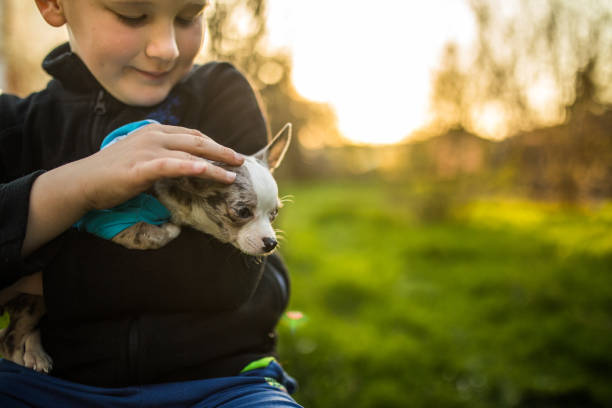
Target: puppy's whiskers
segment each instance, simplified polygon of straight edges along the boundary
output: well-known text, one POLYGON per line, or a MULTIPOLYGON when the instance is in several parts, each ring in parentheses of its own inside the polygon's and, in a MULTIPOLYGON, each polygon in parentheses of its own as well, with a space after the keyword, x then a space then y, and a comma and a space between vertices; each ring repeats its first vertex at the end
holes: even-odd
POLYGON ((292 195, 285 195, 279 199, 280 201, 281 207, 286 203, 293 203, 294 196, 292 195))
POLYGON ((285 235, 285 231, 278 229, 274 229, 277 238, 277 242, 278 241, 286 239, 285 235))

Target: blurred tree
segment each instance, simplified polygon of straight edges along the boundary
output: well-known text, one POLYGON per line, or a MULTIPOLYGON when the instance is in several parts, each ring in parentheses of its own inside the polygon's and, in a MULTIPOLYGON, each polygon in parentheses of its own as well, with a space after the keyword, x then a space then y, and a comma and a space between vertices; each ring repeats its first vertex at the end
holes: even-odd
POLYGON ((23 96, 43 88, 50 78, 41 68, 41 62, 45 55, 55 46, 67 40, 66 28, 54 28, 45 23, 41 17, 36 6, 33 1, 14 0, 0 0, 0 61, 4 59, 4 70, 3 74, 4 86, 4 91, 23 96))
POLYGON ((471 55, 451 43, 444 52, 440 68, 433 77, 432 108, 434 116, 449 127, 461 125, 477 133, 496 138, 502 138, 520 131, 562 122, 578 108, 601 112, 603 106, 612 102, 612 54, 609 45, 612 40, 612 5, 609 1, 587 0, 578 3, 567 0, 547 0, 536 2, 524 0, 505 1, 497 0, 469 0, 477 25, 477 40, 471 55), (485 125, 495 116, 499 117, 494 127, 485 125))
POLYGON ((612 2, 586 0, 578 4, 567 0, 526 1, 469 0, 477 25, 476 43, 471 55, 450 43, 443 54, 440 69, 433 75, 431 107, 439 133, 462 127, 478 134, 499 139, 509 136, 519 135, 496 150, 498 155, 502 152, 516 170, 517 182, 535 196, 560 199, 569 202, 593 196, 609 196, 612 183, 612 141, 609 136, 610 108, 612 100, 612 53, 609 45, 612 39, 612 2))
POLYGON ((287 160, 279 170, 280 175, 302 178, 312 174, 318 166, 306 158, 304 147, 320 147, 337 144, 342 140, 337 126, 335 113, 329 105, 310 101, 299 95, 292 82, 292 63, 289 55, 281 51, 272 50, 267 43, 266 8, 266 0, 217 0, 212 6, 208 16, 209 37, 206 58, 229 61, 245 73, 256 89, 260 92, 269 120, 272 132, 276 132, 287 122, 292 122, 294 126, 294 142, 289 151, 287 160))
POLYGON ((470 107, 470 99, 468 98, 467 87, 468 76, 461 68, 459 62, 459 50, 456 44, 451 43, 446 46, 444 50, 439 69, 434 75, 434 79, 432 85, 430 108, 435 115, 435 125, 445 130, 461 127, 465 124, 469 122, 468 114, 470 107))
MULTIPOLYGON (((6 73, 5 50, 5 36, 4 29, 0 27, 0 92, 5 88, 6 84, 5 71, 6 73)), ((0 24, 4 27, 6 21, 5 17, 6 15, 6 11, 8 7, 4 1, 0 5, 0 24)))

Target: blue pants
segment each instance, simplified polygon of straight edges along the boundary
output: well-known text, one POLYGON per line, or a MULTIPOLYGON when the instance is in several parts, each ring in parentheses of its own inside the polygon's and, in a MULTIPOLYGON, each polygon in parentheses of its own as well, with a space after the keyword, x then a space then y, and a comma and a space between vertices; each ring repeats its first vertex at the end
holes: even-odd
POLYGON ((162 384, 116 388, 103 388, 84 385, 67 381, 39 373, 0 358, 0 407, 6 408, 37 407, 51 408, 92 407, 134 408, 139 407, 199 407, 203 408, 214 407, 232 408, 243 407, 301 407, 289 395, 287 390, 293 391, 296 385, 295 380, 288 376, 277 362, 273 361, 266 367, 248 371, 236 376, 162 384))

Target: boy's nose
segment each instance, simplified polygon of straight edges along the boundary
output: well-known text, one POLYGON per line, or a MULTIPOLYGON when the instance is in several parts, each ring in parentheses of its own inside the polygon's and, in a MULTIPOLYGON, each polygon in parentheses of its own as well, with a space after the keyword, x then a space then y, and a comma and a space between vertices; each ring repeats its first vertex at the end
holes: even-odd
POLYGON ((147 45, 145 52, 148 57, 158 59, 164 61, 174 61, 179 55, 178 46, 176 40, 174 28, 173 26, 167 27, 163 25, 152 30, 150 39, 147 45))

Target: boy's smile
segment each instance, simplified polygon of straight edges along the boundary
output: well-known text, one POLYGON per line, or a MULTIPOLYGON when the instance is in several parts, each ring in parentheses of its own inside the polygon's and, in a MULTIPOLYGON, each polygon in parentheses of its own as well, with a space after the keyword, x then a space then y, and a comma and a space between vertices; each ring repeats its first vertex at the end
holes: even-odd
POLYGON ((117 99, 129 105, 150 106, 161 102, 177 82, 190 71, 194 60, 201 48, 204 36, 203 14, 207 0, 38 0, 39 4, 47 2, 56 4, 68 28, 71 48, 81 59, 104 88, 117 99))

